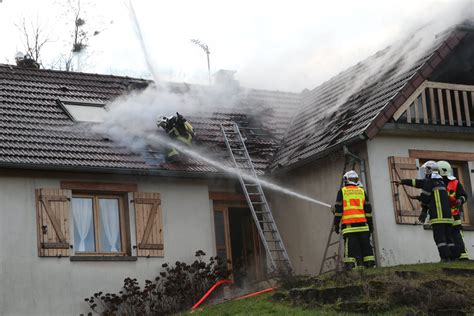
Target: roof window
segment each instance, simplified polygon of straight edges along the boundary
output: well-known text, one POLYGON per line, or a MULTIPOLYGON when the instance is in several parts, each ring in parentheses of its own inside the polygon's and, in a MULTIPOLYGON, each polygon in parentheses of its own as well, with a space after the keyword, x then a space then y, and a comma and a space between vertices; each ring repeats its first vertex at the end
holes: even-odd
POLYGON ((104 102, 87 102, 72 100, 66 100, 60 99, 58 103, 59 103, 66 113, 73 121, 82 122, 103 122, 107 111, 107 109, 104 102))

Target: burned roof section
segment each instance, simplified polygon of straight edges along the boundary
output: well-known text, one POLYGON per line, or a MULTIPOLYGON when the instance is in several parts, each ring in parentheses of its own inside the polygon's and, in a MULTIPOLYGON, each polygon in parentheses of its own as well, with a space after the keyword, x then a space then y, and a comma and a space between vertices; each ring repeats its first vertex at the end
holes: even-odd
POLYGON ((389 47, 339 74, 312 90, 303 94, 303 99, 301 109, 295 116, 291 124, 292 128, 285 136, 275 159, 272 163, 271 169, 291 167, 301 165, 310 160, 317 155, 343 144, 362 139, 374 137, 378 131, 391 117, 396 110, 403 102, 433 71, 445 57, 449 55, 464 38, 467 30, 458 27, 438 35, 428 45, 421 50, 420 38, 410 37, 403 43, 404 47, 389 47), (414 51, 418 49, 421 53, 410 55, 410 50, 414 51), (405 51, 397 55, 399 48, 405 51))
MULTIPOLYGON (((79 104, 107 104, 131 91, 139 91, 148 87, 151 82, 146 80, 106 75, 22 68, 9 65, 0 65, 0 163, 3 167, 64 169, 141 170, 165 170, 201 173, 218 171, 213 167, 206 165, 197 159, 189 158, 185 163, 169 164, 165 162, 162 148, 149 148, 138 152, 122 147, 103 136, 90 133, 86 126, 74 122, 61 105, 62 101, 69 100, 79 104)), ((267 166, 278 145, 277 139, 266 126, 243 109, 235 109, 226 113, 225 108, 221 111, 214 111, 202 116, 188 117, 197 131, 196 144, 210 149, 207 152, 224 161, 228 157, 219 125, 238 122, 248 140, 248 147, 258 170, 262 172, 267 166)), ((248 101, 248 107, 259 98, 266 102, 270 97, 279 100, 277 92, 275 97, 269 92, 252 91, 253 101, 248 101)), ((279 93, 283 95, 293 95, 290 106, 294 106, 299 99, 298 94, 279 93)))

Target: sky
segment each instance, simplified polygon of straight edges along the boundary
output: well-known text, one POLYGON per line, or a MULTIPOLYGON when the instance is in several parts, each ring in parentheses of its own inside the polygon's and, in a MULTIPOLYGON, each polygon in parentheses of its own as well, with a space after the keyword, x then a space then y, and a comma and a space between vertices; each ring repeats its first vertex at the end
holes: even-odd
MULTIPOLYGON (((311 89, 348 67, 401 39, 414 29, 433 20, 442 21, 462 11, 473 11, 474 0, 408 0, 386 1, 374 0, 342 1, 294 0, 290 1, 242 0, 237 1, 185 0, 162 1, 130 0, 110 0, 92 1, 82 0, 83 16, 89 31, 99 30, 100 34, 90 39, 88 48, 81 58, 80 71, 146 78, 152 78, 152 72, 147 65, 152 65, 158 80, 207 84, 208 78, 206 54, 202 49, 191 43, 190 39, 199 39, 208 45, 210 52, 211 74, 220 69, 236 70, 235 76, 243 87, 298 92, 306 88, 311 89), (142 46, 138 36, 137 25, 131 15, 130 5, 134 8, 143 40, 142 46), (145 57, 143 46, 147 53, 149 64, 145 57)), ((24 51, 20 32, 16 26, 24 17, 26 21, 39 21, 50 40, 44 47, 41 61, 44 67, 51 67, 70 48, 65 44, 71 35, 72 23, 67 0, 3 0, 0 4, 0 32, 3 43, 0 48, 0 63, 13 63, 16 51, 24 51)))

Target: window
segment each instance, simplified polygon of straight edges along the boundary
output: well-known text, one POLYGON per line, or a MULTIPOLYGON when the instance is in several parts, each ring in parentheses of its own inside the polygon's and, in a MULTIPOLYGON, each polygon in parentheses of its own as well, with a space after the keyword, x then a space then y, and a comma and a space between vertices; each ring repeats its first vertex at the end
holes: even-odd
POLYGON ((66 113, 72 120, 80 122, 103 122, 106 114, 107 114, 107 110, 104 103, 100 102, 94 103, 90 103, 78 101, 68 100, 59 100, 58 102, 63 109, 64 109, 66 113))
POLYGON ((122 196, 106 195, 97 195, 80 194, 72 196, 72 209, 74 232, 74 248, 76 254, 87 253, 113 254, 120 253, 124 253, 124 238, 126 234, 124 230, 125 220, 122 196))
MULTIPOLYGON (((463 225, 471 225, 470 218, 474 218, 470 212, 474 209, 472 190, 474 176, 474 172, 469 172, 470 166, 474 164, 474 154, 470 153, 441 151, 421 150, 409 149, 409 157, 388 157, 389 165, 390 175, 391 181, 407 178, 418 178, 418 166, 429 160, 433 160, 437 161, 442 160, 448 161, 451 165, 453 169, 453 175, 461 182, 468 197, 468 202, 463 205, 463 216, 462 221, 463 225)), ((420 190, 405 186, 397 186, 392 183, 392 190, 396 222, 399 224, 414 224, 420 212, 421 208, 420 202, 411 198, 420 194, 420 190)))
POLYGON ((136 183, 118 183, 67 181, 61 181, 60 188, 39 188, 35 190, 36 206, 38 256, 43 257, 70 257, 72 261, 134 261, 138 257, 164 257, 164 243, 163 220, 160 193, 154 192, 139 192, 136 183))

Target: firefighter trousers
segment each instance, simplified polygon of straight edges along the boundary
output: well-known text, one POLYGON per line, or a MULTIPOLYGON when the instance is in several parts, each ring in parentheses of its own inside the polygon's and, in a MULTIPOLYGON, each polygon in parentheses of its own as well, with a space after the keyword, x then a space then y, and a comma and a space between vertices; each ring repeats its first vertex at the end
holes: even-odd
POLYGON ((375 266, 375 259, 371 243, 370 242, 370 232, 362 232, 346 233, 344 236, 344 263, 346 267, 351 268, 358 266, 372 267, 375 266))
POLYGON ((454 241, 455 244, 459 255, 459 259, 462 260, 467 260, 469 259, 465 246, 464 242, 463 237, 462 225, 456 225, 452 227, 452 233, 454 241))
POLYGON ((455 259, 459 257, 459 252, 454 242, 453 235, 453 228, 452 224, 439 223, 435 224, 432 224, 433 237, 438 249, 441 260, 455 259))

